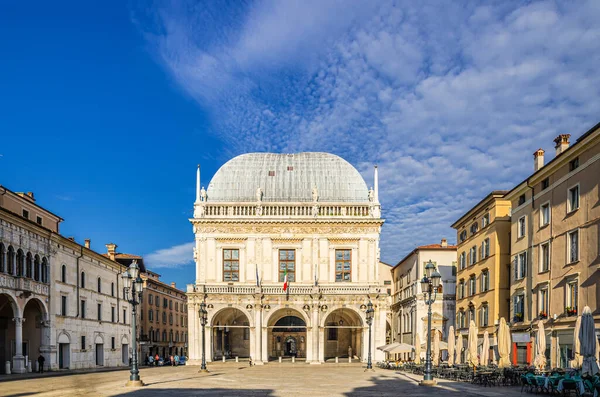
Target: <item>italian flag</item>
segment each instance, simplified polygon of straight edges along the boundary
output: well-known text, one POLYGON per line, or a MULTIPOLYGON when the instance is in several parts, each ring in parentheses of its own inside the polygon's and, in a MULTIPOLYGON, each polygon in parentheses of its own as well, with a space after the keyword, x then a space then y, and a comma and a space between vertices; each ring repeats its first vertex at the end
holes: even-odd
POLYGON ((288 287, 288 281, 287 268, 285 271, 284 278, 283 291, 286 291, 288 287))

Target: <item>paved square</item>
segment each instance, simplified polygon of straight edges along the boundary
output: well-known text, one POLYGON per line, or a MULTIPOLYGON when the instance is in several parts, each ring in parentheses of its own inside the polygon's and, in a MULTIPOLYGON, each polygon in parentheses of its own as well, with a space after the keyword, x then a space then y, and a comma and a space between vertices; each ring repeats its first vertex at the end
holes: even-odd
MULTIPOLYGON (((146 368, 142 369, 141 376, 147 386, 140 389, 131 389, 124 386, 129 376, 129 371, 118 371, 43 377, 34 379, 8 380, 0 382, 0 396, 129 396, 134 397, 151 396, 303 396, 388 396, 409 395, 413 397, 431 395, 433 389, 418 386, 417 382, 421 377, 390 370, 377 369, 367 373, 360 365, 329 365, 283 364, 273 363, 268 365, 251 367, 242 364, 228 363, 215 363, 210 366, 211 373, 199 374, 197 366, 146 368)), ((469 384, 441 380, 439 386, 435 388, 435 396, 463 396, 467 395, 493 397, 519 395, 520 387, 502 387, 486 388, 469 384)))

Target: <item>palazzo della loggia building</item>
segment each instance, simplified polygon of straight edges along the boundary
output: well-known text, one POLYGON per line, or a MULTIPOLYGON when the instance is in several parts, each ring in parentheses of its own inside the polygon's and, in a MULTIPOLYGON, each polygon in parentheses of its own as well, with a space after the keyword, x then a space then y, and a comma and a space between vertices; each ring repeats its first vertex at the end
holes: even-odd
POLYGON ((379 242, 382 220, 378 192, 377 167, 374 171, 374 186, 369 189, 357 170, 344 159, 330 153, 302 153, 292 154, 250 153, 233 158, 218 170, 205 190, 200 183, 200 167, 197 174, 194 215, 191 221, 195 238, 194 258, 196 266, 196 281, 187 287, 189 318, 189 357, 192 365, 201 361, 201 324, 198 313, 201 301, 207 304, 208 318, 205 330, 206 361, 251 357, 258 365, 281 358, 316 364, 347 359, 367 361, 369 329, 366 320, 366 306, 370 300, 374 306, 371 347, 373 360, 384 358, 375 347, 385 344, 389 305, 379 265, 379 242), (287 291, 283 289, 286 272, 289 283, 287 291))

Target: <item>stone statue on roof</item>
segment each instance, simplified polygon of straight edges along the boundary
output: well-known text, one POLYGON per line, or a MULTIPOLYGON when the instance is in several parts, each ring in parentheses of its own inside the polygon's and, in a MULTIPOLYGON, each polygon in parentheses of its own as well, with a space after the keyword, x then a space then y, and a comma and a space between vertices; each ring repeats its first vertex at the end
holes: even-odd
POLYGON ((318 191, 316 186, 314 186, 312 190, 312 198, 313 202, 317 202, 319 197, 318 195, 318 191))
POLYGON ((371 202, 375 201, 374 200, 374 191, 373 187, 371 187, 368 192, 368 200, 371 202))
POLYGON ((204 187, 202 187, 200 192, 201 200, 202 201, 204 202, 207 201, 207 195, 206 191, 204 187))
POLYGON ((257 202, 262 202, 263 192, 261 188, 262 187, 258 187, 256 191, 256 198, 257 202))

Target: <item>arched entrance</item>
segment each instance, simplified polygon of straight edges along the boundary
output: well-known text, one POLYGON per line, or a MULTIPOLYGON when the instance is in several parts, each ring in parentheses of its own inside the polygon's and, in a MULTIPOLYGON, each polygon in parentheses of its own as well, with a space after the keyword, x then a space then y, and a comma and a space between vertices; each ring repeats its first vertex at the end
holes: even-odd
POLYGON ((246 358, 250 356, 250 327, 249 320, 246 314, 239 309, 235 308, 226 308, 215 314, 212 320, 212 354, 213 360, 218 360, 224 358, 233 358, 235 357, 246 358))
MULTIPOLYGON (((0 363, 4 363, 12 360, 14 353, 10 348, 14 345, 15 335, 15 331, 14 322, 11 320, 16 316, 15 312, 16 308, 16 304, 13 299, 13 298, 5 294, 0 294, 0 363)), ((4 365, 0 365, 0 373, 5 374, 5 369, 4 365)))
MULTIPOLYGON (((31 361, 33 369, 35 370, 35 363, 38 357, 41 353, 43 324, 44 320, 44 307, 38 299, 33 298, 26 303, 23 314, 24 322, 23 321, 22 344, 23 355, 27 357, 26 363, 31 361)), ((50 365, 49 361, 44 365, 50 365)))
POLYGON ((352 310, 348 309, 335 309, 326 318, 324 327, 325 333, 325 341, 324 360, 333 359, 336 357, 349 357, 361 359, 361 355, 363 339, 363 324, 359 314, 352 310))
POLYGON ((282 309, 270 316, 268 327, 268 352, 269 360, 279 359, 279 357, 293 357, 302 359, 306 358, 307 335, 306 330, 307 330, 306 323, 301 314, 291 309, 282 309))
POLYGON ((62 332, 59 336, 57 341, 58 345, 57 352, 58 350, 58 361, 59 369, 68 369, 70 366, 70 336, 62 332))

